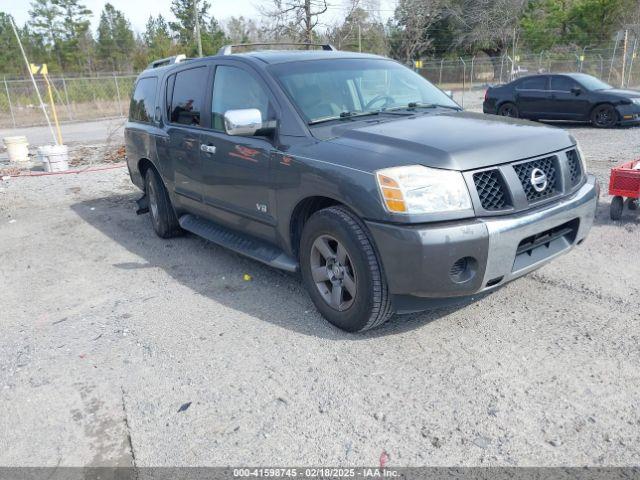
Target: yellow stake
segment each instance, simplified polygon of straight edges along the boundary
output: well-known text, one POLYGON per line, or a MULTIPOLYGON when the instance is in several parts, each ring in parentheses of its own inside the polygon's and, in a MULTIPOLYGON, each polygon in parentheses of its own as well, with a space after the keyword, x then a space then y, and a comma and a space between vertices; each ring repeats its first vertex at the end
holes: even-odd
POLYGON ((48 89, 48 93, 51 105, 53 116, 54 122, 56 127, 58 142, 59 146, 63 144, 61 133, 61 131, 53 98, 51 86, 47 75, 43 73, 43 76, 47 84, 48 89))

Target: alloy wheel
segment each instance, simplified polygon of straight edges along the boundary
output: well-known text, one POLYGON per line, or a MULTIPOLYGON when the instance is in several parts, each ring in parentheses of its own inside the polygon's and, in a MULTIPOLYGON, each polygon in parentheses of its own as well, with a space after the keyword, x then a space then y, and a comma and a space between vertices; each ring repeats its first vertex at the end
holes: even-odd
POLYGON ((357 290, 357 279, 350 256, 345 246, 332 236, 324 234, 316 238, 312 246, 310 258, 312 278, 324 301, 335 310, 344 311, 351 307, 355 299, 357 290))

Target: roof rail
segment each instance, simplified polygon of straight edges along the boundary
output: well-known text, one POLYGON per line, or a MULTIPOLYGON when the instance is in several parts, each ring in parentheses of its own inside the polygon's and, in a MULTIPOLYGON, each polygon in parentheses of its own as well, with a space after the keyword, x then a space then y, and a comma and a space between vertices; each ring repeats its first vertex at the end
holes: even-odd
POLYGON ((183 61, 188 60, 185 54, 181 54, 173 56, 153 61, 147 67, 147 69, 151 69, 174 64, 179 63, 183 61))
POLYGON ((329 44, 305 43, 290 43, 286 42, 284 43, 247 43, 227 45, 222 47, 218 52, 218 55, 229 55, 233 53, 233 49, 239 47, 266 46, 274 47, 285 46, 321 47, 325 51, 338 51, 333 45, 329 44))

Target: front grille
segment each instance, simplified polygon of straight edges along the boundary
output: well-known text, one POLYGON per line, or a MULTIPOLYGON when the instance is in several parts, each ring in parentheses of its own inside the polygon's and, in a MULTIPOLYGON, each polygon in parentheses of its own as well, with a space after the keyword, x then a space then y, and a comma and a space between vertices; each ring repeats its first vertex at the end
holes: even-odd
POLYGON ((556 157, 552 156, 514 165, 512 166, 519 178, 527 198, 529 202, 535 202, 553 196, 557 193, 557 178, 555 160, 556 157), (541 170, 546 176, 546 185, 544 189, 540 191, 535 190, 532 180, 532 172, 536 169, 541 170))
POLYGON ((507 190, 501 175, 497 169, 478 172, 474 174, 473 178, 480 201, 483 208, 488 211, 493 211, 505 209, 509 204, 507 190))
POLYGON ((578 184, 582 176, 582 171, 581 164, 577 150, 573 149, 566 152, 568 162, 570 181, 572 186, 578 184))

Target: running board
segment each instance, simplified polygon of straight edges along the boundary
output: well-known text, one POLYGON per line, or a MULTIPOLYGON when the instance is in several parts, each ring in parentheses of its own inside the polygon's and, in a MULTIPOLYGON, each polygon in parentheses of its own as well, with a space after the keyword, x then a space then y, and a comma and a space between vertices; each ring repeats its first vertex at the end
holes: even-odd
POLYGON ((276 268, 292 272, 296 272, 298 268, 298 264, 295 260, 278 248, 266 242, 243 233, 224 227, 205 219, 189 214, 180 217, 179 222, 181 227, 186 230, 219 245, 276 268))

